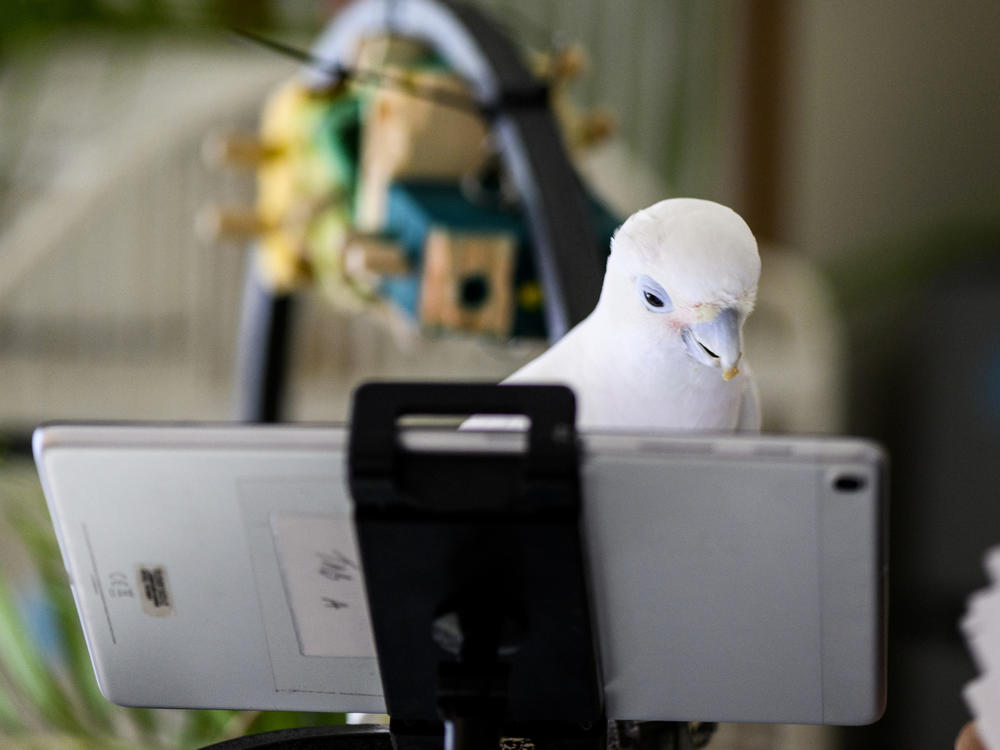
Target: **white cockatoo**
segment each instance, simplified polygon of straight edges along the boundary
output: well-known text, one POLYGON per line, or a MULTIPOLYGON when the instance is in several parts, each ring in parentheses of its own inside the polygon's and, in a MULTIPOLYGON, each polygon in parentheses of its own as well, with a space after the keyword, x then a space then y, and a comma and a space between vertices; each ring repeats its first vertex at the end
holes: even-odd
POLYGON ((707 200, 679 198, 662 201, 630 216, 613 236, 600 298, 593 312, 549 349, 506 379, 504 383, 558 383, 570 386, 577 398, 578 427, 586 429, 695 430, 760 430, 760 413, 757 391, 743 352, 742 326, 754 307, 761 265, 755 238, 742 218, 731 209, 707 200))

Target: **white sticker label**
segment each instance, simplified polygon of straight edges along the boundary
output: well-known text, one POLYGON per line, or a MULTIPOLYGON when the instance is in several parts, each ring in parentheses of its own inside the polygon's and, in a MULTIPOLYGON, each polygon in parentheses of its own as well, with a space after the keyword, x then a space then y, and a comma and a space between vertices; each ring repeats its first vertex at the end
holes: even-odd
POLYGON ((306 656, 341 657, 375 657, 375 651, 352 519, 317 515, 274 514, 271 519, 285 588, 292 612, 301 653, 306 656))
MULTIPOLYGON (((149 615, 157 617, 164 617, 170 615, 173 611, 172 599, 168 587, 165 567, 161 565, 137 565, 136 570, 136 577, 140 594, 141 605, 144 612, 149 615)), ((117 578, 113 580, 120 582, 122 578, 117 578)))

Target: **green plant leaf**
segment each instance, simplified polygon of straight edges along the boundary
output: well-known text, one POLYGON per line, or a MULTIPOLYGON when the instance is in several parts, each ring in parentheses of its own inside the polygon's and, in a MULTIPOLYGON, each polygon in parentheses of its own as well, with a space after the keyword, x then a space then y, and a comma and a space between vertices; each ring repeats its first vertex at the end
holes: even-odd
POLYGON ((10 734, 23 731, 24 727, 21 717, 15 705, 1 685, 0 686, 0 730, 6 734, 10 734))
POLYGON ((12 685, 53 727, 64 732, 79 733, 85 730, 73 704, 55 676, 50 670, 17 609, 16 600, 6 581, 0 578, 0 663, 12 685))

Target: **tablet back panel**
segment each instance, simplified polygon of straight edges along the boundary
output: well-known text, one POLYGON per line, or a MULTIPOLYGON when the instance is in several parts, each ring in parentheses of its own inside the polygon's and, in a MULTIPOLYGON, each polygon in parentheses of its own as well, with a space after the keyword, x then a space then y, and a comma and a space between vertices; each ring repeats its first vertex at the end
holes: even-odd
MULTIPOLYGON (((127 705, 378 712, 384 709, 343 472, 345 431, 335 427, 51 426, 36 432, 36 458, 101 687, 110 700, 127 705)), ((848 440, 584 435, 584 520, 609 718, 864 724, 878 717, 884 703, 884 558, 882 550, 881 454, 871 444, 848 440)), ((500 445, 504 437, 463 434, 453 439, 500 445)))
POLYGON ((873 721, 881 714, 883 703, 883 628, 881 510, 877 497, 877 469, 861 453, 813 462, 792 455, 698 456, 690 452, 661 455, 652 443, 636 455, 592 455, 585 468, 586 511, 608 704, 633 717, 849 724, 873 721), (834 483, 858 478, 866 485, 846 491, 834 489, 834 483))

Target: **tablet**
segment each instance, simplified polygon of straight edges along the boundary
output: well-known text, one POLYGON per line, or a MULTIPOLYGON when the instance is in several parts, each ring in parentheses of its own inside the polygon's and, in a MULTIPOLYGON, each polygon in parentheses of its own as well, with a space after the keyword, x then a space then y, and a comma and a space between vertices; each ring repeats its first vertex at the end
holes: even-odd
MULTIPOLYGON (((51 425, 35 431, 34 454, 101 690, 112 702, 134 706, 382 712, 384 707, 345 479, 346 428, 337 426, 51 425)), ((581 434, 584 545, 588 559, 608 718, 858 724, 876 720, 885 706, 885 581, 883 454, 877 445, 855 438, 631 435, 581 434)), ((516 450, 517 434, 411 429, 402 434, 408 444, 488 450, 516 450)))

